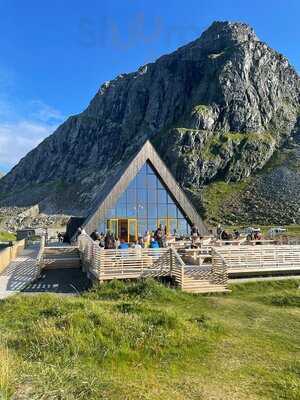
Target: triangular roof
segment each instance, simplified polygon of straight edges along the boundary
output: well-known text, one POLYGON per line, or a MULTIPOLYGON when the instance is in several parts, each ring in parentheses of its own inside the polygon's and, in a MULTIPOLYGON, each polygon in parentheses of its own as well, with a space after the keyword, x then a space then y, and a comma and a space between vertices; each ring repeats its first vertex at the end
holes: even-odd
POLYGON ((148 139, 143 146, 131 160, 115 174, 115 179, 109 180, 104 187, 93 210, 87 218, 83 225, 87 233, 89 234, 98 229, 99 222, 104 219, 107 209, 112 208, 120 196, 127 188, 132 179, 136 176, 138 172, 147 161, 149 162, 166 187, 174 198, 178 206, 189 223, 193 223, 197 225, 201 233, 205 234, 208 230, 201 218, 185 194, 176 181, 173 176, 148 139))

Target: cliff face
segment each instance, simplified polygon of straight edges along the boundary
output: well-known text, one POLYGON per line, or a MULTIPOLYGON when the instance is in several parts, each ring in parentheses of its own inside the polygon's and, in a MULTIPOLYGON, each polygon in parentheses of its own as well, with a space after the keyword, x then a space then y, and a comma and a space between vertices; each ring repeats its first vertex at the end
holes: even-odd
POLYGON ((31 152, 7 175, 0 181, 0 197, 2 203, 22 205, 27 205, 39 202, 50 211, 81 212, 89 208, 98 192, 120 163, 128 159, 142 145, 146 138, 150 138, 180 183, 186 188, 196 191, 206 184, 218 179, 229 181, 240 181, 264 167, 273 154, 286 146, 300 130, 300 78, 285 58, 259 40, 251 28, 245 24, 224 22, 215 22, 200 38, 170 54, 142 67, 135 73, 120 75, 115 79, 104 84, 84 112, 70 118, 58 128, 56 132, 31 152))

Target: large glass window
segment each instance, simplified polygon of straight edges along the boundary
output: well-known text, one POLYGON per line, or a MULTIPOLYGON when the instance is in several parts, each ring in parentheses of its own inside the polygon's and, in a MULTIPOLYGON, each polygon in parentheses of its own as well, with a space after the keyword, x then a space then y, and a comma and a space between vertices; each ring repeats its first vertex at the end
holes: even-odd
MULTIPOLYGON (((160 224, 167 226, 169 233, 174 234, 174 233, 184 235, 188 234, 189 228, 187 222, 165 187, 156 174, 151 165, 147 163, 140 170, 137 175, 130 183, 125 191, 120 197, 114 206, 107 210, 105 219, 101 223, 100 227, 106 226, 110 226, 110 220, 124 219, 128 219, 128 231, 131 238, 133 237, 133 232, 140 236, 144 235, 147 230, 151 231, 155 231, 160 224), (131 222, 132 219, 137 222, 131 222)), ((113 227, 116 222, 112 222, 113 227)))
POLYGON ((167 203, 167 194, 166 190, 162 189, 163 190, 158 190, 157 193, 158 203, 165 204, 167 203))

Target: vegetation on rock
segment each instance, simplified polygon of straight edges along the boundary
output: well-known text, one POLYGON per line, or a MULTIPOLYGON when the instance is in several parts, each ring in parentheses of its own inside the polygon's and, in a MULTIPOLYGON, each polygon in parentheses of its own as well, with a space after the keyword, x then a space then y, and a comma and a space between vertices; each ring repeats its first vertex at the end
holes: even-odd
POLYGON ((299 130, 299 108, 300 80, 298 75, 285 58, 259 40, 251 28, 247 24, 224 22, 215 22, 199 38, 133 73, 121 75, 102 86, 85 111, 68 119, 57 131, 26 156, 15 168, 0 181, 0 198, 2 204, 25 205, 40 203, 50 205, 53 212, 87 214, 107 180, 111 179, 121 165, 127 162, 148 138, 154 141, 159 152, 181 185, 191 191, 201 190, 202 186, 216 181, 239 182, 261 170, 276 151, 286 148, 286 143, 293 140, 299 130))

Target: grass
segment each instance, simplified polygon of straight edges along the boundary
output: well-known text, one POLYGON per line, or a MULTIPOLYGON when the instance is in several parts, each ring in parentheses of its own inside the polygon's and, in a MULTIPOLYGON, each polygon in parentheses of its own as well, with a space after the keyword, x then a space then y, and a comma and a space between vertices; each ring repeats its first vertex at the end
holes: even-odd
POLYGON ((15 241, 16 239, 16 235, 5 231, 0 231, 0 242, 3 241, 15 241))
POLYGON ((251 178, 247 178, 240 182, 231 182, 217 181, 209 185, 204 189, 203 196, 203 200, 205 211, 206 216, 212 221, 218 221, 222 219, 222 211, 221 206, 233 196, 237 194, 242 192, 251 183, 251 178))
POLYGON ((299 343, 300 327, 299 290, 297 281, 266 282, 233 286, 231 294, 210 296, 193 295, 170 289, 149 280, 133 283, 113 282, 94 289, 80 297, 60 297, 53 295, 23 296, 19 295, 0 302, 0 394, 0 399, 58 399, 62 400, 115 399, 158 399, 253 400, 260 399, 295 400, 300 398, 300 352, 299 343))

